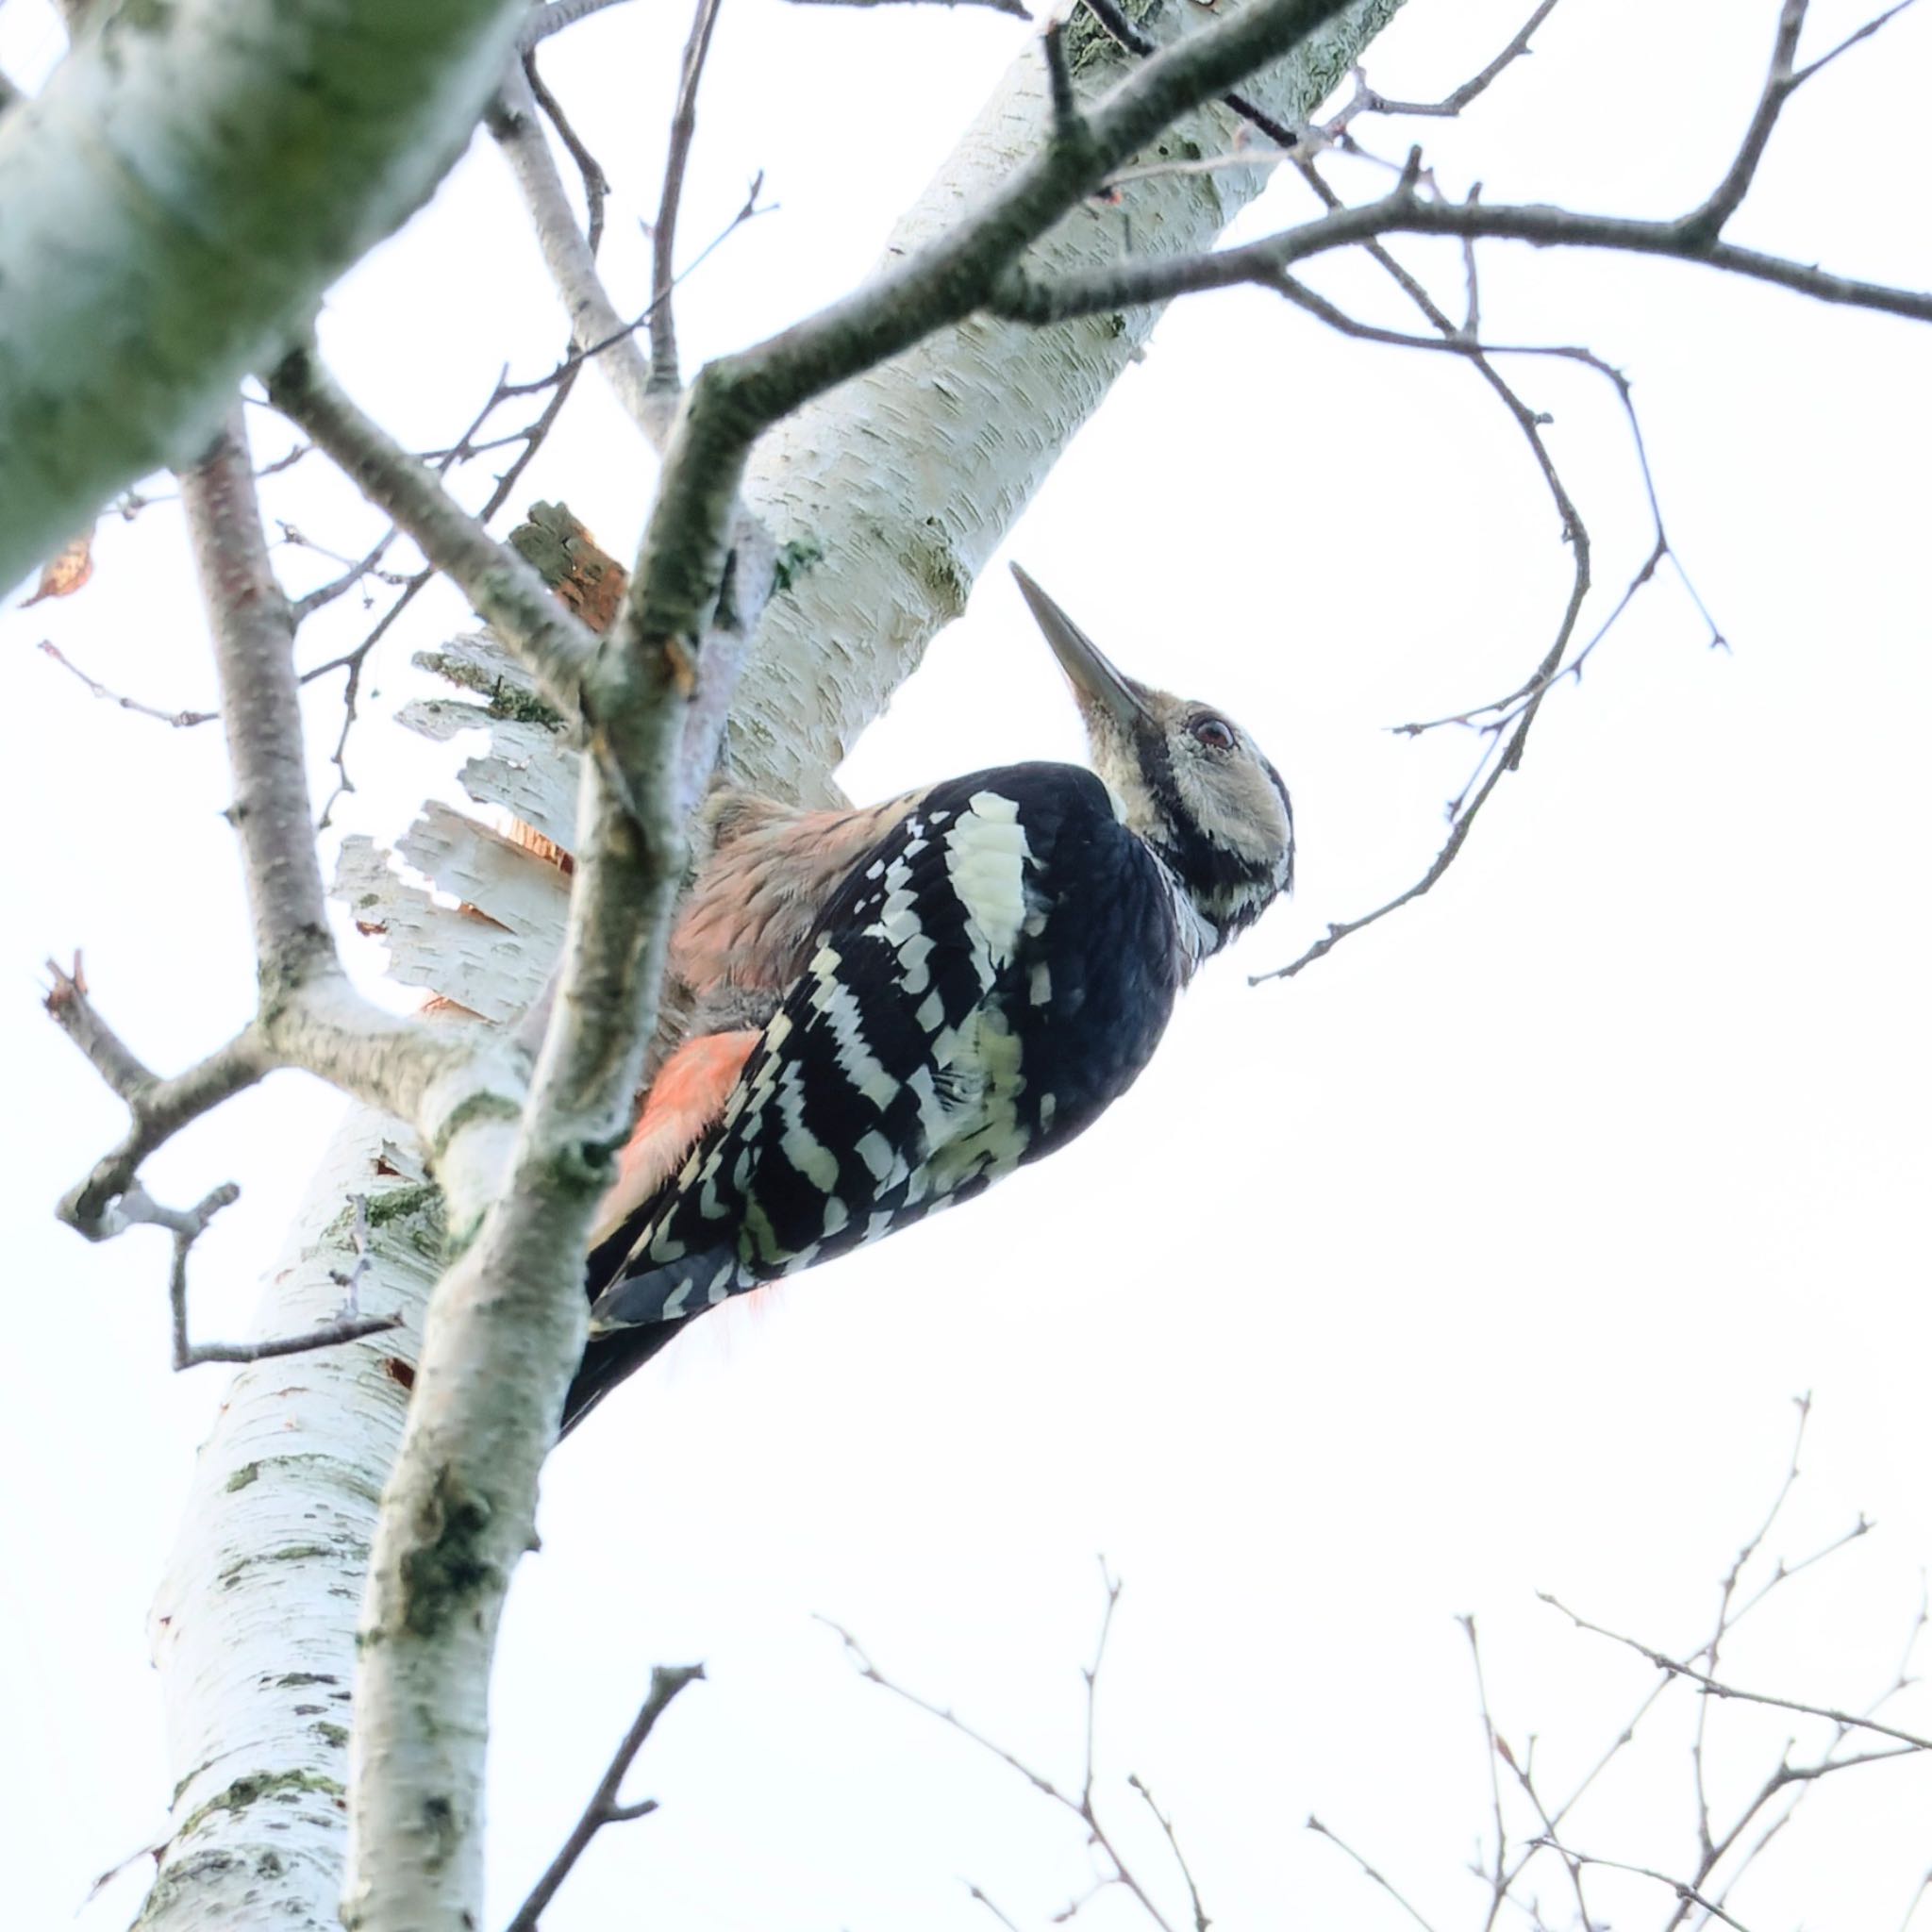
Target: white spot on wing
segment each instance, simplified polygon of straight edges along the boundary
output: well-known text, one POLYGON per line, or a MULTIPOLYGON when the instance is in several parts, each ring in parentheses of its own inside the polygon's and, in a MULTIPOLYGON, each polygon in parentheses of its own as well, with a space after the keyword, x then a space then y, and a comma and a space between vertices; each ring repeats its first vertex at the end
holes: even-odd
POLYGON ((975 793, 944 840, 948 877, 966 913, 968 937, 973 945, 975 969, 983 989, 991 989, 998 971, 1009 962, 1030 909, 1026 901, 1025 872, 1031 854, 1015 800, 984 790, 975 793))
POLYGON ((855 1144, 855 1153, 864 1163, 875 1183, 882 1188, 890 1185, 905 1174, 905 1165, 884 1136, 876 1129, 871 1129, 855 1144))
POLYGON ((803 1067, 794 1061, 787 1065, 780 1083, 779 1112, 786 1124, 778 1145, 791 1166, 818 1191, 828 1195, 835 1191, 840 1172, 836 1155, 811 1133, 803 1121, 803 1067))
POLYGON ((856 995, 842 981, 823 981, 813 993, 813 1003, 824 1013, 834 1039, 836 1061, 849 1084, 882 1112, 898 1094, 899 1085, 870 1049, 862 1034, 863 1016, 856 995))

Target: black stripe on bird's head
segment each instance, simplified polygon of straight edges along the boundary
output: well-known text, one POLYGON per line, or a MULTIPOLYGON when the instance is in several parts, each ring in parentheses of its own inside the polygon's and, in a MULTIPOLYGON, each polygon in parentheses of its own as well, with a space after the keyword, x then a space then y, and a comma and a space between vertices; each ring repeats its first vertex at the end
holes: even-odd
POLYGON ((1213 708, 1145 687, 1121 674, 1070 618, 1017 564, 1012 574, 1070 683, 1084 721, 1094 770, 1121 803, 1123 819, 1165 865, 1221 944, 1254 921, 1276 896, 1292 889, 1294 845, 1288 791, 1272 764, 1241 727, 1213 708))

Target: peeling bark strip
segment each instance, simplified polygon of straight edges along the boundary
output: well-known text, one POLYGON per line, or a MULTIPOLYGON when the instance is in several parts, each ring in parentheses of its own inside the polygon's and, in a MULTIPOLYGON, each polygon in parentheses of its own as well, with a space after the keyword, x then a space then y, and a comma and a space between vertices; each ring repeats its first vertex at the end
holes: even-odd
POLYGON ((508 0, 175 0, 175 5, 120 8, 64 61, 42 94, 0 117, 0 284, 8 292, 0 327, 0 591, 11 585, 88 520, 109 493, 152 470, 186 460, 213 429, 240 380, 305 325, 324 288, 416 208, 459 152, 506 60, 526 8, 508 0))

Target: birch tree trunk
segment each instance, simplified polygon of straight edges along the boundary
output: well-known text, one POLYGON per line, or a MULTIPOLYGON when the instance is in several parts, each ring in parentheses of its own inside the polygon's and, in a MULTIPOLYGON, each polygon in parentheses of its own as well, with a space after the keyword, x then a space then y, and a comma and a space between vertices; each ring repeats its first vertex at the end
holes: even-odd
MULTIPOLYGON (((364 1554, 403 1416, 408 1345, 389 1336, 327 1356, 264 1364, 237 1377, 202 1462, 154 1619, 175 1778, 172 1834, 141 1925, 186 1928, 275 1916, 293 1927, 339 1924, 346 1707, 364 1554)), ((794 561, 789 587, 772 601, 734 712, 731 755, 737 782, 805 799, 828 795, 832 768, 942 626, 962 610, 974 576, 1073 435, 1136 354, 1155 318, 1148 313, 1034 329, 980 321, 945 332, 806 408, 761 445, 746 492, 794 561)), ((444 993, 490 1022, 508 1017, 541 986, 563 915, 557 874, 451 812, 431 812, 401 847, 408 858, 502 924, 493 932, 401 891, 367 848, 348 852, 341 880, 360 918, 385 924, 399 976, 444 993)), ((295 1330, 341 1299, 331 1274, 353 1272, 351 1198, 368 1194, 375 1226, 359 1286, 364 1308, 420 1319, 437 1271, 437 1225, 417 1154, 396 1125, 363 1110, 351 1117, 318 1175, 262 1301, 262 1332, 295 1330)), ((1164 254, 1205 249, 1263 183, 1260 167, 1135 182, 1119 208, 1074 212, 1036 253, 1043 266, 1066 268, 1113 258, 1130 219, 1136 249, 1164 254)), ((939 231, 1036 147, 1049 112, 1040 55, 1029 47, 891 239, 899 250, 939 231)), ((464 774, 471 790, 568 845, 569 760, 540 724, 500 725, 494 751, 464 774)), ((1298 54, 1245 89, 1281 121, 1305 120, 1401 3, 1362 0, 1298 54)), ((1096 93, 1120 77, 1127 59, 1083 15, 1067 34, 1078 89, 1096 93)), ((1182 123, 1168 139, 1174 153, 1227 151, 1238 123, 1217 108, 1182 123)), ((410 723, 433 733, 459 728, 477 715, 454 702, 417 708, 410 723)), ((1153 0, 1141 24, 1153 36, 1187 25, 1170 0, 1153 0)), ((460 641, 450 662, 483 662, 460 641)))
MULTIPOLYGON (((172 1838, 138 1925, 256 1924, 272 1900, 277 1922, 297 1932, 337 1927, 355 1624, 381 1490, 402 1423, 415 1334, 408 1327, 367 1343, 262 1361, 239 1373, 199 1457, 181 1533, 155 1599, 149 1624, 154 1660, 167 1687, 168 1747, 175 1776, 172 1838)), ((353 1108, 316 1174, 282 1256, 263 1282, 260 1332, 294 1333, 331 1315, 359 1260, 366 1262, 358 1291, 365 1308, 421 1307, 441 1271, 441 1225, 434 1191, 398 1171, 408 1130, 372 1109, 353 1108), (365 1199, 370 1250, 358 1257, 352 1202, 365 1199)))

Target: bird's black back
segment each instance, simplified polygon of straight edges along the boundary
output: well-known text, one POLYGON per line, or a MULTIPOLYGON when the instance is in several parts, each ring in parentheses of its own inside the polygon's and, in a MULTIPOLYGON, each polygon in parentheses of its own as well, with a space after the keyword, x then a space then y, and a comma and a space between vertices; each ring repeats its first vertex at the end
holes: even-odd
POLYGON ((1080 766, 1031 763, 977 772, 930 788, 843 878, 820 919, 812 967, 795 981, 739 1079, 741 1111, 711 1127, 693 1157, 709 1188, 675 1177, 590 1257, 587 1290, 627 1324, 592 1338, 565 1411, 565 1429, 701 1309, 720 1257, 738 1263, 726 1292, 736 1292, 914 1222, 1072 1140, 1132 1083, 1154 1052, 1187 973, 1172 882, 1142 842, 1121 824, 1104 784, 1080 766), (984 928, 990 908, 996 919, 1010 861, 1026 915, 994 963, 984 928), (978 1083, 1000 1099, 975 1132, 933 1153, 935 1108, 951 1120, 980 1120, 978 1083), (1020 1081, 1001 1083, 991 1060, 1016 1049, 1020 1081), (937 1042, 979 1040, 942 1063, 937 1042))

